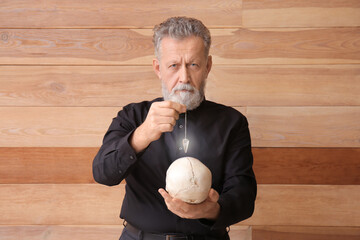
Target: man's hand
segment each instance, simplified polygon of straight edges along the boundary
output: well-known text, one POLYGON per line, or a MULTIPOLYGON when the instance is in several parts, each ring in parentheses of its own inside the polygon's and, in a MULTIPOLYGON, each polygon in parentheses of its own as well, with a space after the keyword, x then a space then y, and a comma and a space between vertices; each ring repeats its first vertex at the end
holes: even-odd
POLYGON ((143 124, 138 127, 134 132, 130 140, 131 145, 137 153, 143 150, 152 142, 159 139, 164 132, 172 132, 176 122, 179 118, 179 114, 186 112, 186 106, 175 102, 167 101, 161 102, 154 102, 151 106, 149 110, 148 114, 143 124))
POLYGON ((171 197, 164 189, 159 189, 159 193, 161 194, 164 199, 167 206, 170 211, 182 218, 193 219, 198 219, 203 218, 211 220, 216 220, 220 212, 220 206, 217 202, 219 198, 219 195, 217 191, 213 189, 210 190, 208 197, 204 202, 197 204, 190 204, 182 201, 182 200, 171 197))

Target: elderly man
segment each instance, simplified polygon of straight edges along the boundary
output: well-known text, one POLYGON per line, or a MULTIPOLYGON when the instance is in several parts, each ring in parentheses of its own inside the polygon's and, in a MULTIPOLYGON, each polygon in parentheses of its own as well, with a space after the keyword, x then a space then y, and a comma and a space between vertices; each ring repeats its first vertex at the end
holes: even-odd
POLYGON ((204 94, 205 83, 212 66, 212 58, 209 54, 211 42, 210 32, 199 20, 183 17, 173 17, 154 27, 153 39, 156 57, 153 61, 153 69, 161 81, 163 97, 139 103, 133 103, 124 107, 113 121, 104 137, 103 144, 93 162, 93 178, 99 183, 111 186, 118 184, 126 178, 126 192, 123 202, 120 217, 127 222, 120 239, 125 240, 133 239, 144 240, 229 239, 227 227, 252 216, 257 189, 255 177, 252 168, 253 159, 251 149, 250 137, 247 120, 241 113, 232 108, 206 100, 204 94), (212 187, 206 200, 198 204, 189 204, 170 196, 164 189, 167 169, 174 160, 186 156, 190 156, 198 159, 208 167, 212 174, 212 187), (186 153, 183 148, 182 140, 185 134, 185 111, 187 124, 187 137, 190 143, 186 153))

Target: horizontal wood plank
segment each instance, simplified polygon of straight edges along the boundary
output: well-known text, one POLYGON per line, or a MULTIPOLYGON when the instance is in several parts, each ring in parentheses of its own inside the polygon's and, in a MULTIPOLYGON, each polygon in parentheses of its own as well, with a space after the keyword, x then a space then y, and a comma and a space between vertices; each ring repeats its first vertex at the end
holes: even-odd
MULTIPOLYGON (((360 107, 248 107, 246 108, 236 108, 248 117, 253 147, 351 147, 355 148, 360 147, 359 137, 360 133, 360 127, 358 119, 360 119, 360 107)), ((113 118, 121 108, 111 107, 59 107, 55 108, 49 107, 0 107, 0 132, 2 136, 0 140, 0 147, 99 147, 103 137, 113 118)))
MULTIPOLYGON (((232 106, 360 106, 360 65, 272 65, 214 65, 207 81, 206 94, 207 99, 232 106)), ((161 84, 150 66, 0 66, 0 106, 123 106, 131 102, 139 102, 145 99, 151 99, 161 96, 161 84)))
POLYGON ((360 158, 360 148, 253 148, 254 162, 254 170, 258 183, 263 184, 314 184, 355 185, 360 185, 360 166, 359 162, 360 158))
POLYGON ((285 225, 318 226, 349 226, 360 227, 360 205, 357 203, 360 198, 360 185, 353 186, 319 185, 258 185, 258 196, 256 201, 255 212, 251 218, 242 222, 243 225, 285 225))
POLYGON ((3 0, 0 6, 0 27, 5 28, 126 28, 130 27, 137 28, 151 28, 168 17, 181 15, 194 16, 200 19, 209 27, 236 27, 240 26, 263 27, 323 27, 360 26, 360 21, 358 17, 359 11, 359 2, 355 0, 345 0, 313 1, 309 0, 301 1, 294 1, 246 0, 242 1, 222 0, 214 0, 208 1, 202 0, 194 2, 187 0, 181 2, 161 0, 155 5, 146 0, 134 1, 119 1, 107 0, 100 3, 95 0, 91 0, 84 4, 68 0, 62 1, 48 1, 44 2, 36 1, 20 1, 3 0))
MULTIPOLYGON (((254 162, 254 169, 258 184, 323 184, 346 185, 360 185, 360 167, 359 162, 360 148, 253 148, 254 162)), ((0 148, 0 184, 59 183, 73 184, 74 183, 94 183, 92 175, 92 161, 98 150, 98 148, 29 148, 6 148, 0 148)))
MULTIPOLYGON (((95 184, 12 184, 0 184, 0 225, 119 225, 121 221, 118 216, 124 194, 124 184, 114 187, 108 187, 95 184)), ((266 226, 270 225, 287 226, 299 225, 308 226, 337 226, 360 227, 360 208, 358 201, 360 194, 360 186, 352 186, 344 185, 340 186, 318 185, 259 185, 255 213, 251 218, 237 225, 247 226, 256 225, 266 226)))
POLYGON ((72 184, 79 183, 93 183, 95 182, 92 175, 92 161, 98 150, 98 148, 72 148, 0 148, 0 184, 13 184, 46 183, 52 184, 53 183, 68 183, 72 184))
POLYGON ((356 107, 248 107, 245 114, 248 118, 250 130, 252 136, 253 146, 258 147, 359 147, 360 125, 358 119, 360 119, 360 108, 356 107))
POLYGON ((0 225, 121 225, 122 221, 119 217, 121 206, 125 191, 124 183, 114 187, 109 187, 97 184, 11 184, 0 184, 0 225))
MULTIPOLYGON (((33 225, 20 225, 16 226, 4 225, 0 225, 0 236, 2 236, 2 240, 16 240, 25 238, 28 240, 61 240, 65 239, 88 240, 98 240, 96 239, 111 240, 116 239, 120 236, 123 226, 121 225, 91 225, 87 226, 71 225, 47 225, 43 226, 33 225)), ((230 239, 253 240, 268 240, 272 239, 283 240, 336 240, 340 239, 345 240, 356 240, 360 235, 360 228, 354 227, 314 227, 292 226, 255 226, 251 227, 241 226, 232 226, 229 233, 230 239)))
POLYGON ((359 239, 360 235, 360 227, 315 227, 294 226, 252 226, 252 240, 270 240, 274 239, 279 240, 334 240, 355 240, 359 239))
MULTIPOLYGON (((47 225, 43 226, 33 225, 25 225, 16 226, 4 225, 0 225, 0 235, 2 240, 17 240, 21 239, 32 240, 62 240, 66 239, 85 240, 113 240, 118 239, 120 235, 124 225, 91 225, 87 226, 71 225, 47 225)), ((234 226, 229 233, 231 239, 251 240, 251 227, 247 226, 234 226)))
POLYGON ((92 108, 82 107, 59 107, 55 108, 51 107, 5 107, 0 109, 0 132, 2 136, 0 139, 0 146, 3 147, 52 147, 87 147, 85 146, 99 147, 102 142, 102 138, 110 125, 113 117, 116 117, 121 107, 107 107, 103 108, 99 107, 92 108))
POLYGON ((15 225, 0 225, 0 235, 2 240, 17 240, 21 239, 32 240, 62 240, 66 239, 83 240, 114 240, 119 239, 123 228, 122 223, 117 225, 90 225, 86 226, 70 225, 15 225))
MULTIPOLYGON (((0 29, 0 47, 2 51, 0 58, 0 64, 16 64, 69 65, 73 64, 82 65, 151 65, 153 57, 152 31, 148 29, 94 29, 90 30, 84 29, 0 29)), ((359 48, 360 28, 353 27, 345 28, 326 28, 312 29, 292 28, 244 29, 240 28, 228 29, 210 29, 212 34, 213 42, 210 52, 214 58, 214 64, 360 64, 359 48)))
MULTIPOLYGON (((18 226, 0 225, 0 236, 2 236, 2 240, 16 240, 20 239, 35 240, 61 240, 65 239, 88 240, 96 240, 100 239, 107 240, 111 240, 118 239, 123 228, 123 225, 91 225, 87 226, 71 225, 47 225, 43 226, 33 225, 22 225, 18 226)), ((272 239, 283 240, 336 240, 340 239, 345 240, 356 240, 360 235, 360 228, 356 227, 315 227, 293 226, 255 226, 251 227, 243 226, 232 226, 229 233, 231 240, 268 240, 272 239)))
POLYGON ((236 27, 241 26, 241 12, 242 0, 200 0, 196 1, 186 0, 181 1, 167 0, 158 0, 156 5, 152 1, 140 0, 135 1, 127 0, 118 1, 114 0, 104 0, 100 2, 96 0, 89 0, 85 3, 80 1, 65 0, 59 1, 54 0, 40 1, 24 1, 2 0, 0 4, 0 28, 126 28, 130 27, 135 28, 151 28, 169 17, 176 16, 190 16, 195 17, 203 21, 208 27, 236 27))
POLYGON ((330 27, 353 26, 360 26, 360 5, 358 0, 335 0, 323 1, 305 0, 299 1, 279 0, 275 1, 269 0, 243 0, 243 26, 248 27, 330 27))

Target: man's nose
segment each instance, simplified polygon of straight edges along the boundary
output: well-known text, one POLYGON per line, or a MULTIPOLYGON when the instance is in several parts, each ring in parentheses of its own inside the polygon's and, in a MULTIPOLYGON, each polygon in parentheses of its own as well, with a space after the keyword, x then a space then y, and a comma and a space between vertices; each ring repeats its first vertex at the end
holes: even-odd
POLYGON ((180 70, 179 82, 180 81, 182 83, 188 83, 190 80, 189 72, 187 68, 187 66, 183 66, 180 70))

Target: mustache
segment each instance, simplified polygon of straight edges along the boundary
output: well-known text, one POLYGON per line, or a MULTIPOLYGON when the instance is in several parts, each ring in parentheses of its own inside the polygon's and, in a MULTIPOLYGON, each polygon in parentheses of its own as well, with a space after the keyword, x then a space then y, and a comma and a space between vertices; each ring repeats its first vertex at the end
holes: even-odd
POLYGON ((180 84, 176 85, 172 90, 172 94, 173 93, 176 91, 186 90, 189 91, 195 91, 196 89, 192 86, 189 84, 180 84))

